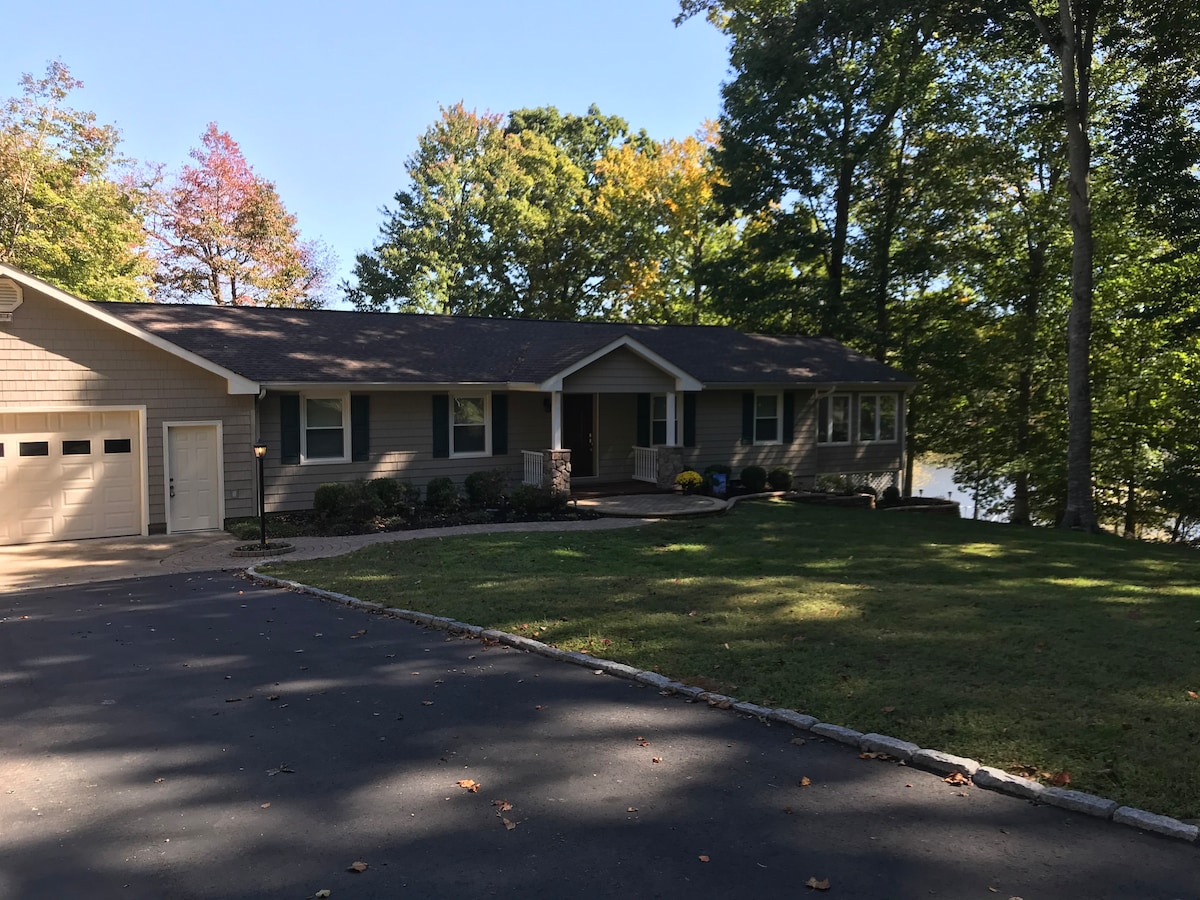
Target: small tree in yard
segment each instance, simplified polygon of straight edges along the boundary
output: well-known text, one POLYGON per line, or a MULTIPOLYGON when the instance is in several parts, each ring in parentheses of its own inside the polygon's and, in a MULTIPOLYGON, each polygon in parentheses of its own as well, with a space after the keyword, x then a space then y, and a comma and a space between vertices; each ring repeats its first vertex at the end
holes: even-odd
POLYGON ((202 138, 202 147, 190 153, 197 164, 184 166, 173 186, 157 197, 153 231, 157 246, 158 271, 155 279, 161 296, 181 300, 206 299, 217 305, 256 305, 311 308, 320 306, 329 266, 328 253, 316 243, 301 241, 294 216, 285 209, 273 184, 255 174, 233 139, 211 122, 202 138))

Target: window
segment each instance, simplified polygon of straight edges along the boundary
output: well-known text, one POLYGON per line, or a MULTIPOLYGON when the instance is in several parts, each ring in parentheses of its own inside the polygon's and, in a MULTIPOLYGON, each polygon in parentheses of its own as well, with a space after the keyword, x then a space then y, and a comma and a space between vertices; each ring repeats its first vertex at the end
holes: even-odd
POLYGON ((62 453, 64 456, 69 455, 89 455, 91 452, 91 444, 90 440, 64 440, 62 443, 62 453))
POLYGON ((821 398, 819 406, 818 444, 842 444, 850 442, 850 395, 834 395, 821 398))
POLYGON ((109 454, 124 454, 131 453, 131 439, 104 439, 104 453, 109 454))
POLYGON ((667 399, 665 394, 657 394, 651 396, 651 445, 664 445, 668 443, 666 431, 667 427, 667 399))
POLYGON ((347 460, 346 444, 348 407, 347 397, 342 395, 330 397, 305 396, 301 405, 303 413, 302 433, 303 439, 303 459, 307 462, 338 462, 347 460))
POLYGON ((19 442, 18 448, 19 456, 24 457, 36 457, 49 455, 49 445, 47 441, 34 441, 32 442, 19 442))
POLYGON ((755 398, 754 417, 754 443, 759 444, 780 443, 780 414, 781 404, 779 394, 757 394, 755 398))
POLYGON ((450 443, 451 455, 457 456, 488 455, 489 395, 483 395, 456 395, 451 397, 451 409, 450 424, 451 428, 450 443))
POLYGON ((863 395, 859 402, 860 413, 859 432, 859 440, 863 442, 894 442, 897 438, 897 396, 892 394, 882 395, 863 395))

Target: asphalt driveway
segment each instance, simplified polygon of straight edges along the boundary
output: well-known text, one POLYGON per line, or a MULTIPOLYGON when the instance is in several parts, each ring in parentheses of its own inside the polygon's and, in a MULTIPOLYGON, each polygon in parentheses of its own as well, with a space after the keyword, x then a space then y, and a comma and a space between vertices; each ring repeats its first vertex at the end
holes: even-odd
POLYGON ((4 595, 0 602, 0 898, 305 898, 330 889, 332 899, 474 896, 664 898, 827 896, 831 898, 1200 898, 1197 847, 965 786, 892 763, 862 760, 850 749, 727 712, 662 696, 650 688, 537 657, 252 584, 228 572, 164 576, 4 595), (829 881, 828 894, 804 887, 808 878, 829 881), (360 860, 366 872, 345 871, 360 860))

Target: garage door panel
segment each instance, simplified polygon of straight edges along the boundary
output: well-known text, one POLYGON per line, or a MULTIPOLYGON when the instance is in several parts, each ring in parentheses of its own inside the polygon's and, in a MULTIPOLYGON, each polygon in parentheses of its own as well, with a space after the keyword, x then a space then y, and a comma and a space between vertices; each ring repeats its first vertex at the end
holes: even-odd
POLYGON ((0 544, 6 544, 128 535, 142 533, 141 460, 142 437, 137 413, 70 411, 0 414, 0 442, 6 446, 0 461, 0 544), (130 446, 129 453, 102 453, 106 439, 130 446), (21 455, 22 444, 27 452, 39 451, 45 443, 45 455, 21 455))

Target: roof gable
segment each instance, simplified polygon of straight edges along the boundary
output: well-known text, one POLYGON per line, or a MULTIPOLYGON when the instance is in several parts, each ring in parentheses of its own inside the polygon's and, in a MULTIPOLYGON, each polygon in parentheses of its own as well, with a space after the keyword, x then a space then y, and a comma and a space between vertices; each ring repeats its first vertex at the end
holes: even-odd
POLYGON ((87 315, 109 326, 133 336, 157 348, 226 380, 229 394, 258 394, 261 388, 257 383, 232 370, 220 365, 205 357, 178 345, 159 335, 146 330, 118 315, 113 315, 110 306, 131 306, 144 304, 101 304, 80 299, 52 285, 7 264, 0 263, 0 275, 20 285, 87 315))
POLYGON ((562 391, 564 379, 601 359, 623 348, 631 352, 643 360, 659 369, 675 380, 677 391, 697 391, 704 388, 700 381, 673 363, 643 345, 633 338, 626 334, 553 374, 539 385, 540 389, 546 391, 562 391))

